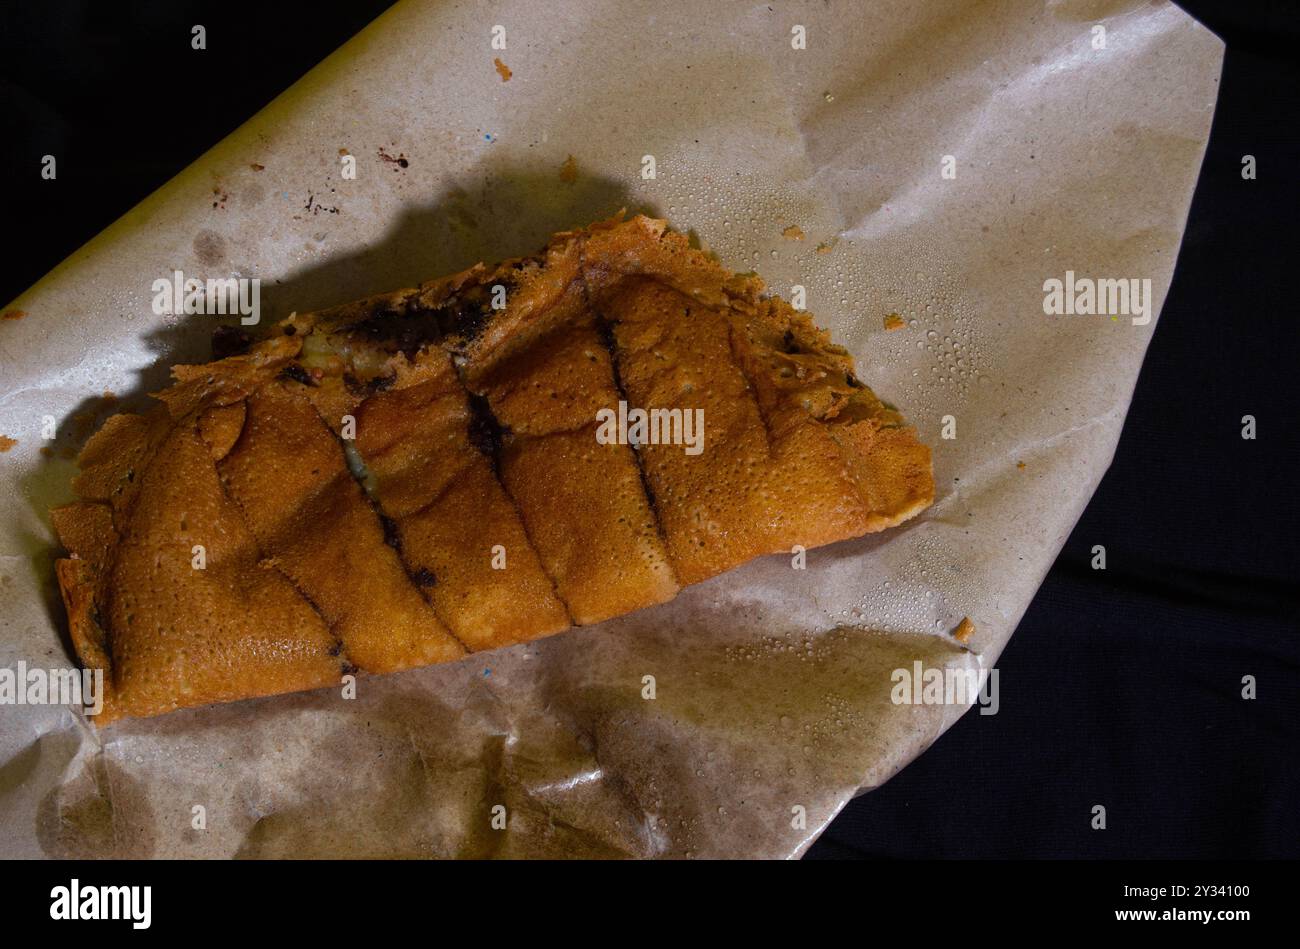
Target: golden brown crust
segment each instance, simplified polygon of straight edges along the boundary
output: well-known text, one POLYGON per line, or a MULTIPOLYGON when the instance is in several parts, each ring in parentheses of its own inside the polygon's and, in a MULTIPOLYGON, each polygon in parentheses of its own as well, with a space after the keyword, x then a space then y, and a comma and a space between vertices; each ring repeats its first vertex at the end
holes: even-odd
POLYGON ((761 415, 740 369, 731 359, 728 321, 717 312, 658 280, 637 277, 619 282, 617 291, 604 294, 596 306, 610 323, 627 404, 664 410, 669 432, 663 432, 664 421, 645 433, 646 443, 638 450, 677 574, 685 585, 698 582, 772 549, 773 511, 761 486, 773 458, 761 415), (704 441, 696 455, 670 440, 672 425, 679 425, 684 440, 687 424, 702 431, 704 441))
POLYGON ((572 314, 547 335, 509 358, 494 358, 485 372, 471 359, 467 361, 466 384, 485 398, 497 423, 510 433, 499 453, 500 477, 519 509, 530 539, 575 623, 587 625, 673 598, 679 588, 642 485, 635 453, 625 444, 597 442, 597 413, 603 409, 616 410, 619 399, 610 356, 594 325, 582 317, 585 305, 580 290, 566 295, 572 314))
POLYGON ((619 217, 556 236, 543 252, 284 321, 277 333, 238 357, 173 370, 176 381, 144 415, 116 415, 86 444, 75 485, 80 500, 51 514, 68 555, 57 567, 77 654, 87 666, 106 669, 108 701, 100 720, 332 684, 347 668, 386 672, 531 639, 670 599, 678 590, 761 554, 828 543, 897 525, 933 501, 929 453, 897 413, 855 378, 852 359, 803 313, 765 294, 758 276, 731 273, 661 220, 619 217), (621 405, 705 413, 704 450, 687 454, 682 444, 604 443, 598 418, 621 405))
POLYGON ((824 452, 827 440, 834 444, 862 502, 858 523, 848 536, 883 530, 914 516, 934 501, 929 450, 895 410, 881 401, 855 377, 852 358, 806 315, 779 299, 764 299, 751 314, 732 315, 732 346, 755 390, 775 440, 790 438, 793 457, 824 452))
POLYGON ((124 713, 114 695, 111 658, 105 633, 99 624, 96 597, 100 583, 94 568, 85 561, 73 558, 56 560, 56 575, 63 597, 69 622, 70 635, 75 652, 86 668, 104 670, 103 693, 103 709, 97 720, 101 724, 107 724, 124 713))
POLYGON ((336 641, 320 617, 281 574, 266 565, 240 514, 221 489, 210 453, 190 425, 177 425, 137 477, 140 485, 132 507, 117 518, 119 538, 96 598, 106 629, 113 689, 108 714, 150 715, 187 705, 318 687, 338 681, 340 670, 336 641))
POLYGON ((396 525, 404 559, 434 607, 460 641, 474 651, 495 648, 560 632, 571 623, 528 539, 517 510, 494 475, 488 459, 470 441, 471 414, 466 396, 445 353, 429 352, 413 364, 401 363, 393 387, 368 398, 358 410, 356 448, 367 468, 379 504, 396 525))
POLYGON ((638 215, 626 221, 620 216, 592 225, 583 246, 583 275, 593 301, 630 276, 647 276, 701 303, 716 308, 737 307, 749 309, 756 304, 764 288, 762 280, 754 274, 732 274, 716 260, 698 248, 692 248, 686 236, 669 230, 666 221, 638 215))
POLYGON ((214 461, 221 461, 232 449, 242 433, 246 418, 246 405, 243 400, 226 405, 216 406, 198 415, 198 429, 200 436, 210 449, 214 461))
POLYGON ((294 382, 269 382, 248 398, 248 420, 240 440, 219 466, 223 486, 242 511, 263 552, 320 614, 342 645, 342 656, 366 671, 389 672, 459 658, 465 651, 449 633, 407 576, 397 551, 386 542, 381 520, 348 468, 343 447, 294 382))

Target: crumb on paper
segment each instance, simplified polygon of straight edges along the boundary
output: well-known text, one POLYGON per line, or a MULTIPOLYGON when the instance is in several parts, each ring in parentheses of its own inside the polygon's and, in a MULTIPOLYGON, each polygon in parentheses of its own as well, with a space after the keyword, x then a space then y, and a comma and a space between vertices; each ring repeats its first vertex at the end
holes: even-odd
POLYGON ((510 80, 512 76, 512 71, 504 64, 500 58, 494 58, 494 66, 496 70, 501 77, 502 81, 506 82, 510 80))
POLYGON ((963 617, 953 633, 954 638, 963 643, 968 643, 977 629, 969 617, 963 617))
POLYGON ((105 408, 110 408, 116 404, 118 400, 117 395, 111 390, 105 389, 101 398, 105 404, 105 408))
POLYGON ((831 252, 832 245, 826 242, 822 242, 817 245, 815 252, 819 254, 826 254, 831 252))
POLYGON ((571 184, 575 182, 577 178, 577 166, 575 158, 570 154, 561 167, 559 174, 560 179, 567 184, 571 184))
POLYGON ((826 102, 833 102, 835 98, 834 94, 829 91, 823 92, 823 97, 826 102))
POLYGON ((889 313, 883 319, 883 328, 888 331, 893 331, 901 329, 906 326, 906 322, 898 313, 889 313))
POLYGON ((6 321, 15 321, 20 320, 27 316, 27 312, 20 309, 12 309, 4 312, 0 318, 6 321))
POLYGON ((253 162, 255 163, 250 163, 250 167, 253 171, 258 172, 265 170, 265 166, 259 163, 253 162))
POLYGON ((18 440, 4 435, 0 435, 0 453, 4 453, 8 451, 18 444, 18 440))
MULTIPOLYGON (((309 192, 303 210, 317 216, 322 211, 331 214, 339 214, 340 210, 338 206, 326 206, 319 200, 314 192, 309 192)), ((295 221, 302 218, 299 216, 295 215, 295 221)), ((330 189, 332 193, 336 189, 330 189)))
POLYGON ((790 239, 799 240, 803 240, 805 236, 801 228, 796 225, 790 225, 782 231, 783 236, 790 239))
POLYGON ((1017 469, 1021 469, 1022 470, 1026 468, 1026 464, 1022 461, 1018 461, 1016 465, 1017 469))
POLYGON ((378 150, 378 157, 383 161, 395 166, 394 171, 399 168, 404 169, 409 167, 409 161, 403 152, 399 152, 396 156, 392 155, 381 146, 378 150))
POLYGON ((338 154, 341 156, 345 156, 350 154, 350 151, 346 147, 342 147, 338 149, 338 154))

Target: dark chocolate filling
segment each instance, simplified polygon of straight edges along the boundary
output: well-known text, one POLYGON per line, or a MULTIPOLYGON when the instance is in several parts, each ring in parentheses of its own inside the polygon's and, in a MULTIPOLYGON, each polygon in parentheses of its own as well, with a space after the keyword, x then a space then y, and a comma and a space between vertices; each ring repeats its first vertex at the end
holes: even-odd
MULTIPOLYGON (((597 313, 596 324, 601 342, 609 353, 614 385, 621 401, 631 404, 623 383, 618 356, 618 349, 614 331, 614 323, 607 319, 603 314, 597 313)), ((648 479, 642 455, 639 449, 633 446, 632 454, 639 474, 641 485, 661 539, 665 538, 660 519, 660 514, 655 493, 648 479)))
POLYGON ((470 414, 467 436, 470 443, 491 461, 493 471, 499 478, 500 472, 500 452, 511 436, 510 430, 499 421, 493 412, 487 398, 472 391, 467 391, 470 414))
POLYGON ((211 341, 212 359, 218 360, 243 354, 252 346, 255 341, 254 337, 245 331, 235 326, 227 325, 220 325, 213 330, 211 341))
POLYGON ((382 527, 384 542, 389 546, 400 553, 401 549, 400 542, 400 534, 396 522, 391 518, 385 514, 379 511, 372 500, 371 503, 380 521, 382 527))
POLYGON ((314 385, 313 379, 310 373, 298 363, 289 363, 279 373, 278 378, 292 381, 300 383, 304 385, 314 385))

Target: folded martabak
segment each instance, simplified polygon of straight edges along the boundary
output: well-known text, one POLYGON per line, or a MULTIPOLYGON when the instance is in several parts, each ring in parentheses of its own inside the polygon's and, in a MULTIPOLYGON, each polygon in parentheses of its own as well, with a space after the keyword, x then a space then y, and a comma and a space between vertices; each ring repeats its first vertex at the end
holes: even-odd
POLYGON ((851 358, 803 313, 765 294, 757 276, 732 274, 659 221, 637 216, 555 236, 543 253, 282 322, 273 336, 205 366, 180 366, 150 412, 113 416, 84 448, 75 485, 79 500, 52 513, 68 556, 56 564, 76 650, 85 666, 105 670, 105 720, 336 684, 348 672, 387 673, 542 637, 669 600, 680 590, 763 554, 809 548, 889 528, 924 509, 934 496, 929 453, 898 414, 856 379, 851 358))

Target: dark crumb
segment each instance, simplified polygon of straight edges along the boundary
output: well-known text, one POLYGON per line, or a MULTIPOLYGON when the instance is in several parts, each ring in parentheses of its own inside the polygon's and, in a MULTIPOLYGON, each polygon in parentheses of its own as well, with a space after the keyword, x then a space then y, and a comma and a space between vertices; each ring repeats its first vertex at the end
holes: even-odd
POLYGON ((381 146, 378 151, 378 156, 381 160, 404 169, 409 167, 409 162, 404 153, 400 153, 396 156, 391 155, 381 146))
POLYGON ((245 353, 253 343, 253 336, 235 326, 220 325, 213 332, 211 346, 213 359, 218 360, 245 353))
POLYGON ((865 388, 865 385, 861 382, 851 373, 846 373, 846 383, 850 388, 857 389, 865 388))
POLYGON ((423 587, 430 587, 436 585, 437 580, 433 572, 426 568, 422 568, 412 575, 412 579, 419 585, 423 587))
POLYGON ((277 377, 281 379, 293 381, 305 385, 313 385, 313 380, 312 375, 303 367, 297 363, 290 363, 283 368, 277 377))
POLYGON ((303 209, 314 215, 318 215, 322 211, 331 214, 339 214, 341 210, 336 206, 326 206, 316 199, 315 193, 309 192, 306 202, 303 209))
POLYGON ((286 324, 283 328, 284 335, 288 336, 292 336, 296 335, 296 326, 292 324, 286 324))

